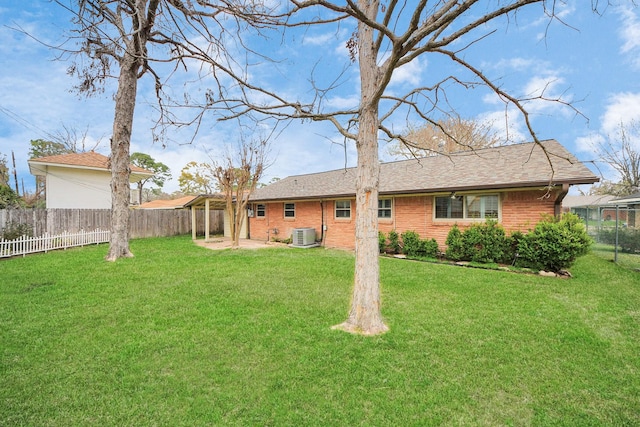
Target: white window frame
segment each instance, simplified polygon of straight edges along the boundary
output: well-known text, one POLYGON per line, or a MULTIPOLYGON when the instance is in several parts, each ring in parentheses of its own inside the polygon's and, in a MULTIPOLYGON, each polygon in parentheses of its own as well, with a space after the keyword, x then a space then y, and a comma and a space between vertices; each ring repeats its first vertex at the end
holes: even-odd
POLYGON ((348 200, 336 200, 334 203, 334 218, 337 219, 350 219, 351 217, 351 200, 346 199, 348 200), (339 212, 347 213, 349 215, 343 216, 339 216, 338 213, 339 212), (339 207, 339 204, 342 204, 347 202, 348 206, 343 206, 339 207))
POLYGON ((283 212, 284 218, 295 218, 296 216, 296 212, 295 203, 284 203, 283 206, 283 212), (287 215, 288 212, 293 214, 291 215, 287 215), (289 204, 291 207, 287 208, 289 204))
POLYGON ((393 199, 391 198, 379 198, 378 203, 378 219, 392 219, 393 215, 393 199), (380 215, 381 211, 387 211, 389 212, 389 216, 382 216, 380 215), (389 206, 388 207, 384 206, 382 207, 380 206, 381 202, 388 202, 389 206))
POLYGON ((255 217, 259 218, 263 218, 266 217, 266 204, 256 204, 255 207, 255 217))

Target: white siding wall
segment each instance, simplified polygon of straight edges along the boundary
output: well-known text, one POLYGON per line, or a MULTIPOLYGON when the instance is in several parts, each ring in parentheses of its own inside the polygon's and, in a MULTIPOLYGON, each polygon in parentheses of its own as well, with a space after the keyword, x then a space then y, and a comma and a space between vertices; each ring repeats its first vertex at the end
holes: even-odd
POLYGON ((49 167, 48 169, 46 185, 46 204, 47 208, 104 209, 111 209, 111 191, 110 187, 111 175, 109 171, 98 171, 90 170, 49 167))
MULTIPOLYGON (((231 237, 231 229, 230 225, 233 219, 227 210, 225 208, 224 213, 224 237, 231 237)), ((240 238, 244 239, 247 238, 247 225, 248 219, 245 215, 245 220, 241 225, 240 238)))

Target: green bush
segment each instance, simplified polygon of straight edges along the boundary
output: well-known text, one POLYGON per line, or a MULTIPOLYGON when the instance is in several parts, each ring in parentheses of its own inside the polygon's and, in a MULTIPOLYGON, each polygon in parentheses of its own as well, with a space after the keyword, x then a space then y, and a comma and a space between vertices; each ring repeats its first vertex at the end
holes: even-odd
POLYGON ((32 237, 33 235, 33 229, 32 225, 19 223, 15 221, 10 221, 2 228, 2 232, 0 234, 0 239, 9 240, 15 240, 23 236, 32 237))
POLYGON ((462 233, 455 223, 450 230, 448 234, 447 238, 445 242, 447 246, 446 253, 447 258, 453 261, 458 261, 463 260, 465 256, 464 247, 462 239, 462 233))
POLYGON ((407 231, 401 234, 402 242, 402 247, 403 253, 412 258, 437 258, 439 251, 438 245, 435 239, 425 240, 421 239, 418 233, 414 231, 407 231))
POLYGON ((13 191, 8 185, 4 185, 0 184, 0 209, 4 209, 14 207, 18 207, 24 204, 23 202, 16 192, 13 191))
POLYGON ((566 213, 558 220, 552 217, 547 217, 537 224, 535 228, 521 239, 518 245, 519 265, 531 268, 556 272, 570 267, 578 257, 587 253, 592 242, 586 231, 585 226, 576 214, 566 213))
POLYGON ((465 254, 467 259, 474 262, 487 263, 499 262, 503 260, 506 246, 506 237, 504 229, 494 220, 488 220, 483 224, 474 224, 462 233, 462 238, 465 254))
POLYGON ((488 220, 483 224, 474 224, 462 233, 455 224, 448 234, 446 242, 448 246, 446 254, 449 259, 456 261, 463 260, 484 263, 503 262, 505 258, 508 258, 508 252, 507 248, 508 242, 504 229, 494 220, 488 220))
POLYGON ((386 253, 387 243, 386 235, 382 232, 379 231, 378 234, 378 238, 379 252, 382 253, 386 253))
POLYGON ((437 242, 434 238, 427 240, 423 240, 425 248, 425 256, 431 258, 438 258, 440 255, 440 249, 437 242))
POLYGON ((504 255, 502 261, 503 264, 515 264, 517 260, 518 254, 518 247, 520 242, 525 236, 522 232, 518 231, 514 231, 511 235, 506 238, 505 243, 505 250, 504 255))
MULTIPOLYGON (((640 230, 636 229, 620 228, 618 231, 618 237, 617 239, 619 248, 622 252, 633 253, 640 252, 640 230)), ((616 232, 615 227, 599 230, 598 237, 599 242, 612 245, 615 245, 616 241, 616 232)))
POLYGON ((392 253, 397 254, 401 252, 400 239, 399 241, 400 237, 399 234, 394 230, 393 230, 388 233, 388 248, 392 253))

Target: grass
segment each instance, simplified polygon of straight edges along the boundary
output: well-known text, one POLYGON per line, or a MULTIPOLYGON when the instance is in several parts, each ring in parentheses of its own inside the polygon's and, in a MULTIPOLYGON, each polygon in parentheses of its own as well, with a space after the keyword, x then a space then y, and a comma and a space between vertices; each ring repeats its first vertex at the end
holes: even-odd
POLYGON ((353 277, 353 254, 342 251, 282 248, 212 251, 193 245, 188 237, 132 240, 135 258, 105 263, 106 245, 81 248, 0 261, 0 425, 66 426, 333 425, 444 425, 581 426, 640 425, 640 275, 592 255, 581 258, 572 270, 574 278, 567 280, 386 258, 381 258, 384 315, 391 329, 387 334, 369 339, 329 329, 346 318, 353 277))
MULTIPOLYGON (((625 268, 640 271, 640 254, 636 254, 626 253, 619 250, 617 254, 617 264, 625 268)), ((592 253, 603 259, 613 262, 616 257, 614 246, 605 244, 597 243, 592 246, 592 253)))

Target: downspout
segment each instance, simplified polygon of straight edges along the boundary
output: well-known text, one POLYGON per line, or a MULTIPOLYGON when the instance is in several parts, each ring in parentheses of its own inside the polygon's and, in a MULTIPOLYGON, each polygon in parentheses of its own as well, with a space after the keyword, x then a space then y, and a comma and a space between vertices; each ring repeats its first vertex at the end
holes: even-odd
MULTIPOLYGON (((251 240, 250 228, 251 218, 248 213, 248 209, 251 208, 255 208, 254 204, 248 204, 247 209, 246 213, 245 211, 247 222, 247 239, 251 240)), ((253 216, 255 216, 255 209, 252 209, 254 213, 253 212, 253 216)))
POLYGON ((325 232, 325 220, 324 205, 324 201, 322 200, 320 201, 321 213, 321 224, 320 231, 321 229, 320 237, 320 241, 322 246, 324 246, 325 232))
POLYGON ((557 219, 561 216, 562 212, 562 202, 569 190, 569 184, 565 183, 562 184, 562 189, 559 193, 554 205, 554 215, 557 219))

